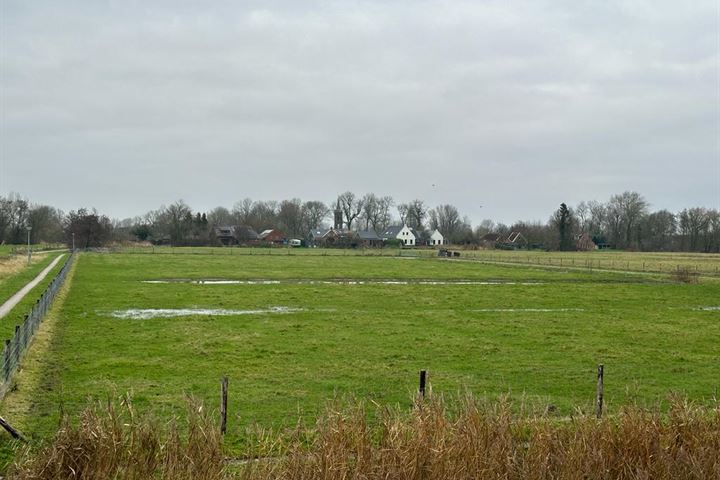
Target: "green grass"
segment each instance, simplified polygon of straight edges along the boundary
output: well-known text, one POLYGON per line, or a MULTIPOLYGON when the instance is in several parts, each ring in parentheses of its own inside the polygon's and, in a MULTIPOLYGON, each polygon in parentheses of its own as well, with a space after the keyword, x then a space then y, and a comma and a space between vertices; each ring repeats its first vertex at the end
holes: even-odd
MULTIPOLYGON (((65 258, 61 259, 50 271, 44 279, 40 282, 4 317, 0 319, 0 340, 3 341, 10 338, 14 333, 15 326, 21 324, 24 318, 30 311, 33 305, 40 297, 42 293, 61 269, 67 258, 67 254, 65 258)), ((49 253, 40 260, 33 263, 30 267, 11 277, 0 281, 0 303, 5 301, 33 279, 56 258, 63 253, 49 253)))
POLYGON ((183 412, 185 395, 194 395, 216 406, 221 374, 230 376, 230 442, 239 441, 241 428, 255 422, 268 426, 294 425, 300 413, 311 419, 334 395, 349 395, 384 404, 408 404, 420 369, 428 369, 434 393, 453 394, 464 391, 491 396, 506 393, 541 408, 553 403, 566 415, 576 406, 590 407, 594 394, 596 364, 606 364, 606 401, 611 411, 633 400, 648 404, 663 401, 671 390, 698 401, 709 402, 720 381, 720 312, 699 310, 703 306, 720 306, 720 282, 709 279, 694 285, 673 283, 663 277, 424 259, 411 260, 368 256, 276 255, 171 255, 83 254, 79 260, 72 287, 59 315, 58 330, 49 349, 23 428, 32 436, 48 436, 56 425, 59 406, 76 413, 90 397, 104 397, 108 391, 132 392, 137 409, 151 409, 161 416, 183 412), (141 280, 176 279, 417 279, 534 282, 539 284, 459 285, 311 284, 236 285, 148 284, 141 280), (197 315, 147 320, 123 320, 109 316, 112 311, 133 308, 189 308, 264 309, 273 305, 305 309, 290 314, 261 314, 211 317, 197 315), (481 311, 511 309, 553 309, 554 311, 481 311))

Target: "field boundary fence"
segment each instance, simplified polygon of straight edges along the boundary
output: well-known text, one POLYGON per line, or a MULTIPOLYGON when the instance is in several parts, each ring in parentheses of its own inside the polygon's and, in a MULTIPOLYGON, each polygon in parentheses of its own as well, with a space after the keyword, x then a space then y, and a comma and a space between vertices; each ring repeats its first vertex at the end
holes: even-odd
POLYGON ((11 383, 12 377, 19 365, 23 355, 30 344, 39 326, 52 305, 55 298, 60 290, 73 263, 75 255, 73 252, 66 260, 61 269, 51 281, 32 307, 20 325, 16 325, 12 338, 5 340, 2 355, 0 359, 0 381, 0 400, 5 396, 11 383))

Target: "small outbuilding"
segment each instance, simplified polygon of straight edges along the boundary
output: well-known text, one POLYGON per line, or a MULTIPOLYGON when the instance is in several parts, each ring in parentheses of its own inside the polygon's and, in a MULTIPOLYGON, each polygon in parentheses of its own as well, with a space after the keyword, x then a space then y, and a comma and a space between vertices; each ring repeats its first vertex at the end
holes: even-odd
POLYGON ((380 238, 385 241, 389 239, 397 239, 401 241, 404 246, 416 246, 417 236, 415 231, 406 225, 396 225, 388 227, 382 234, 380 238))
POLYGON ((429 237, 428 240, 428 245, 432 246, 445 245, 446 243, 444 236, 440 233, 438 229, 435 229, 429 237))
POLYGON ((259 234, 259 239, 264 242, 272 244, 283 244, 287 241, 284 233, 279 230, 275 229, 269 229, 265 230, 259 234))

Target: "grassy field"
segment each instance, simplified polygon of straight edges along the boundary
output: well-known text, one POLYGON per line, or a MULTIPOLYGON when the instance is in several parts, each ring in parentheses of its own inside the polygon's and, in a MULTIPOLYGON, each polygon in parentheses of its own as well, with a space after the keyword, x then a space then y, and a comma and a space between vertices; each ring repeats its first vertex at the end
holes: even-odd
MULTIPOLYGON (((568 268, 656 273, 669 273, 679 268, 709 276, 720 276, 720 255, 716 254, 678 252, 628 252, 609 250, 601 250, 586 252, 549 252, 538 250, 519 250, 515 251, 497 250, 474 250, 448 246, 453 250, 459 251, 462 259, 468 259, 486 262, 549 266, 568 268)), ((396 256, 429 258, 437 256, 437 250, 428 248, 408 249, 389 248, 381 249, 356 249, 358 250, 307 248, 297 249, 282 247, 185 247, 181 248, 165 247, 152 247, 134 248, 122 248, 118 253, 135 254, 168 254, 223 255, 234 256, 243 255, 332 256, 396 256)))
MULTIPOLYGON (((606 401, 611 413, 626 403, 654 404, 665 400, 669 392, 678 392, 700 402, 710 403, 720 383, 720 281, 704 277, 699 284, 674 283, 664 276, 533 267, 423 258, 412 259, 369 256, 302 254, 291 250, 291 254, 223 255, 186 255, 82 254, 70 290, 58 316, 56 330, 27 384, 17 385, 32 402, 18 425, 32 437, 48 436, 57 425, 59 406, 70 413, 81 410, 89 397, 102 398, 110 392, 132 392, 137 409, 151 409, 161 417, 184 411, 186 394, 216 405, 221 374, 230 377, 230 443, 241 441, 242 428, 256 422, 266 426, 293 425, 300 414, 311 420, 333 396, 352 396, 382 404, 409 405, 419 369, 428 369, 434 394, 453 395, 463 391, 490 398, 505 393, 541 410, 552 404, 564 415, 577 406, 590 410, 594 394, 596 364, 606 364, 606 401), (155 318, 141 318, 153 313, 137 309, 189 309, 185 312, 165 311, 155 318), (233 280, 238 283, 197 282, 210 279, 233 280), (206 316, 200 309, 217 310, 206 316)), ((14 401, 12 392, 2 409, 14 401)))

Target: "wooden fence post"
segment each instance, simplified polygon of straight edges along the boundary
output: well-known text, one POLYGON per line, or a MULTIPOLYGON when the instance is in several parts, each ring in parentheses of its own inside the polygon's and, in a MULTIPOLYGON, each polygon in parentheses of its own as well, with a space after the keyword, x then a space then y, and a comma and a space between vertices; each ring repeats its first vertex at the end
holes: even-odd
POLYGON ((426 371, 421 369, 420 373, 419 386, 419 392, 423 398, 425 397, 426 385, 426 371))
POLYGON ((604 388, 603 384, 604 376, 604 365, 600 364, 597 368, 597 379, 596 402, 596 416, 599 420, 602 416, 603 404, 604 388))
POLYGON ((221 402, 220 409, 221 421, 220 430, 222 435, 225 435, 226 431, 227 423, 227 410, 228 388, 228 377, 224 375, 221 380, 221 402))

